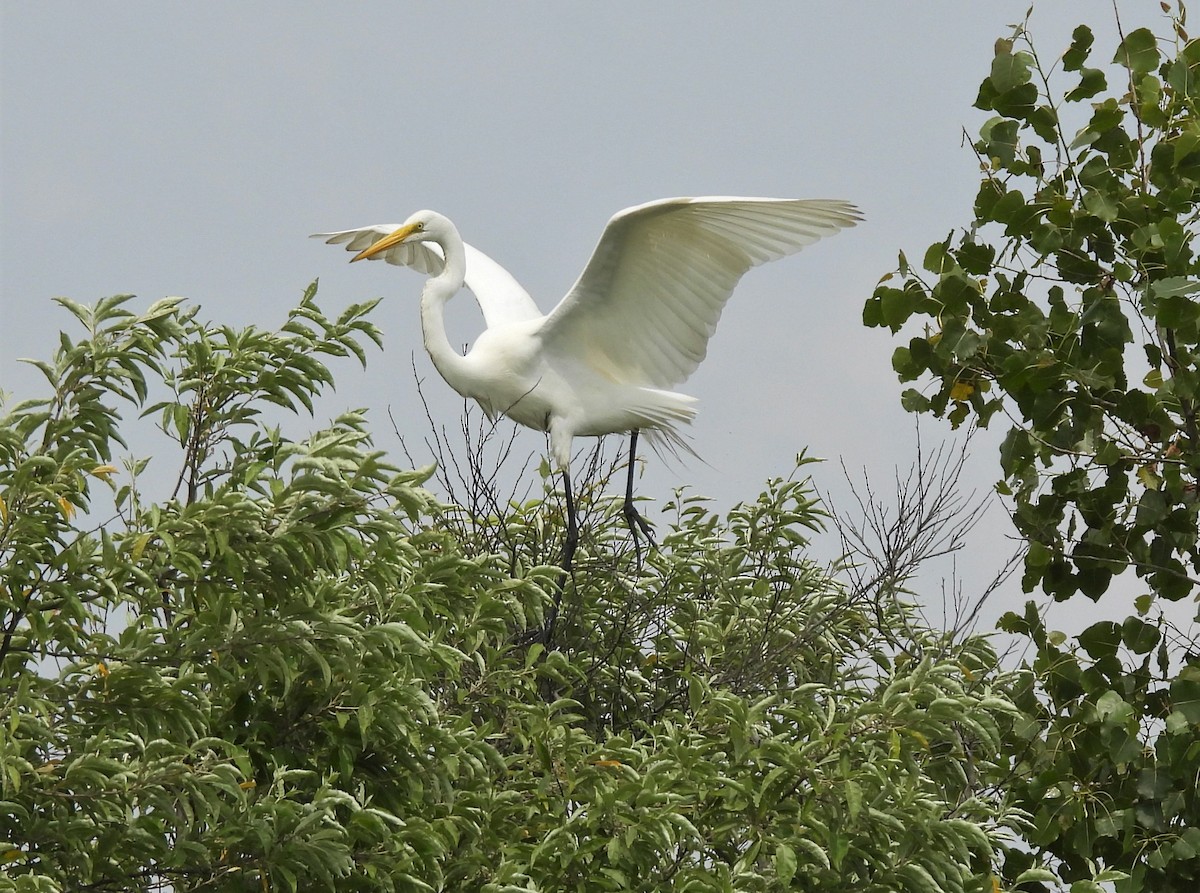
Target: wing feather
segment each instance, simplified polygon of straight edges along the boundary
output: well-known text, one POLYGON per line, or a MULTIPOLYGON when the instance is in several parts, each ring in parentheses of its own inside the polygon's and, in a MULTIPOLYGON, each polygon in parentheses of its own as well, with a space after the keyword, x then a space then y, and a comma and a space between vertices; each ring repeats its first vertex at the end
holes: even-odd
POLYGON ((564 300, 547 317, 541 331, 545 349, 578 356, 598 351, 606 355, 608 368, 623 369, 630 383, 667 388, 687 379, 703 359, 723 308, 742 275, 753 266, 791 254, 862 219, 854 205, 840 201, 711 197, 668 199, 629 208, 615 215, 609 222, 587 266, 564 300))
MULTIPOLYGON (((465 285, 474 295, 489 328, 509 323, 541 318, 542 314, 524 288, 501 266, 481 251, 468 244, 464 244, 466 263, 465 285)), ((444 268, 444 259, 439 246, 431 242, 404 242, 374 256, 371 260, 382 259, 394 265, 406 266, 426 275, 435 276, 444 268)), ((399 228, 402 224, 381 224, 343 231, 313 234, 312 238, 322 238, 329 244, 345 244, 347 251, 359 252, 399 228)))

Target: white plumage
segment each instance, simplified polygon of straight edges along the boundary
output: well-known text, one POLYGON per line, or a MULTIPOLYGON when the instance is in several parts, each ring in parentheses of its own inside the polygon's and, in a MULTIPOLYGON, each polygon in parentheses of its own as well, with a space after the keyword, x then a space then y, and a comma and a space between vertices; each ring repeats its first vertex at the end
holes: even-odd
POLYGON ((632 456, 639 430, 672 446, 683 445, 679 428, 695 416, 695 398, 669 390, 685 380, 702 361, 723 308, 743 274, 753 266, 791 254, 862 219, 855 207, 844 201, 719 197, 665 199, 625 209, 611 218, 589 262, 565 298, 546 316, 507 271, 463 240, 449 219, 432 211, 419 211, 401 225, 378 225, 315 236, 358 252, 353 260, 379 258, 429 274, 420 305, 424 342, 437 370, 459 394, 476 400, 491 418, 501 413, 528 427, 549 432, 552 456, 565 477, 570 518, 565 568, 570 566, 575 528, 568 466, 573 437, 625 432, 632 434, 626 515, 650 534, 632 504, 632 456), (475 294, 488 326, 465 356, 454 350, 445 336, 443 306, 464 284, 475 294))

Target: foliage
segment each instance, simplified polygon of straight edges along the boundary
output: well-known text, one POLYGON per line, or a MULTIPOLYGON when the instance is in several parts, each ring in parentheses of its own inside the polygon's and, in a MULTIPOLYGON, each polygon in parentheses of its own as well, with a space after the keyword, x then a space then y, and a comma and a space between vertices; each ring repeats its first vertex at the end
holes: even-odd
MULTIPOLYGON (((1200 880, 1200 801, 1195 778, 1200 757, 1200 667, 1193 658, 1181 671, 1172 666, 1172 652, 1179 649, 1179 639, 1170 643, 1171 625, 1130 616, 1120 624, 1106 621, 1094 624, 1069 645, 1061 633, 1049 633, 1031 604, 1021 618, 1010 614, 1003 623, 1008 630, 1032 637, 1037 655, 1015 700, 1027 719, 1013 727, 1013 775, 1007 789, 1032 812, 1033 828, 1027 840, 1061 859, 1060 873, 1066 881, 1083 882, 1092 878, 1095 864, 1109 866, 1110 877, 1127 879, 1116 889, 1168 893, 1194 890, 1200 880)), ((1035 856, 1016 849, 1008 855, 1009 875, 1029 868, 1035 856)))
POLYGON ((1150 590, 1136 599, 1139 617, 1091 626, 1072 648, 1046 632, 1034 611, 1004 619, 1006 629, 1032 637, 1037 653, 1020 703, 1029 718, 1013 742, 1015 790, 1036 819, 1031 841, 1061 860, 1063 878, 1083 881, 1097 864, 1130 876, 1118 890, 1194 890, 1200 879, 1200 804, 1194 795, 1200 771, 1200 720, 1193 703, 1200 669, 1165 621, 1155 620, 1155 600, 1178 601, 1194 593, 1199 574, 1197 477, 1200 472, 1200 303, 1200 267, 1195 248, 1200 158, 1200 41, 1188 40, 1180 4, 1166 40, 1143 28, 1122 34, 1110 64, 1095 60, 1092 29, 1080 24, 1057 65, 1046 67, 1024 25, 1000 42, 974 105, 990 115, 973 146, 983 174, 969 225, 928 248, 918 269, 901 254, 898 271, 881 282, 863 311, 865 323, 898 331, 912 320, 925 326, 892 356, 901 381, 925 378, 932 386, 904 391, 903 403, 910 410, 984 426, 1002 415, 1010 425, 998 457, 1014 523, 1026 543, 1023 584, 1062 600, 1080 595, 1098 600, 1118 577, 1150 590))
POLYGON ((983 82, 976 105, 993 113, 975 146, 985 172, 967 230, 929 247, 919 271, 901 258, 901 286, 882 283, 864 309, 865 322, 897 330, 914 314, 929 319, 927 330, 897 350, 892 361, 902 381, 931 373, 938 385, 931 395, 906 390, 905 406, 961 422, 971 414, 984 427, 1001 408, 1013 421, 1000 457, 1018 528, 1030 543, 1024 580, 1063 600, 1079 592, 1096 599, 1120 571, 1131 567, 1160 597, 1176 600, 1191 593, 1196 562, 1197 378, 1195 354, 1200 344, 1200 318, 1189 295, 1200 286, 1192 243, 1200 178, 1200 42, 1188 42, 1164 60, 1154 34, 1142 29, 1127 35, 1116 53, 1118 95, 1102 97, 1110 75, 1088 65, 1093 39, 1088 27, 1079 26, 1061 65, 1076 85, 1057 99, 1023 29, 1014 40, 999 40, 991 74, 983 82), (1092 100, 1078 134, 1068 136, 1065 123, 1085 100, 1092 100))
POLYGON ((0 890, 665 890, 992 891, 997 848, 1023 821, 995 785, 1015 715, 985 639, 950 640, 921 626, 893 590, 847 589, 805 557, 807 536, 821 521, 806 481, 782 480, 721 518, 696 498, 681 498, 660 550, 639 567, 600 478, 582 494, 588 533, 569 581, 554 566, 563 533, 553 495, 502 505, 491 516, 437 503, 422 485, 432 470, 400 471, 373 444, 363 415, 351 412, 295 440, 268 421, 306 408, 333 379, 325 358, 363 354, 362 340, 379 340, 362 304, 329 321, 316 305, 314 287, 278 332, 207 325, 173 299, 135 315, 124 296, 88 308, 65 302, 87 330, 79 342, 65 336, 53 361, 41 364, 51 396, 8 406, 0 430, 0 890), (114 455, 155 435, 118 411, 140 405, 171 442, 118 468, 114 455))

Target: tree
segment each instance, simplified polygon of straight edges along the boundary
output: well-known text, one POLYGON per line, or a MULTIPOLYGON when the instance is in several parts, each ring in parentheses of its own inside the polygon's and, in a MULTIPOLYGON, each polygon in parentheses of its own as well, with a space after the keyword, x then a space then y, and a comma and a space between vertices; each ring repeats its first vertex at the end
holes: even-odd
POLYGON ((0 890, 660 890, 993 891, 1001 845, 1024 821, 997 785, 1017 715, 986 639, 953 639, 924 627, 900 596, 900 579, 860 576, 852 588, 804 556, 808 537, 822 519, 806 479, 773 480, 763 494, 720 517, 696 497, 680 496, 660 550, 640 565, 600 481, 581 494, 590 533, 562 590, 555 561, 563 531, 551 494, 510 504, 487 497, 468 509, 436 500, 422 485, 433 469, 400 470, 373 443, 364 415, 351 412, 295 440, 280 429, 334 382, 327 358, 365 355, 362 342, 380 340, 364 304, 329 320, 316 305, 314 286, 278 332, 205 324, 173 298, 135 314, 127 296, 67 307, 86 330, 42 364, 50 395, 8 405, 0 422, 0 881, 0 890), (169 438, 149 455, 155 432, 120 415, 138 407, 169 438))
MULTIPOLYGON (((1063 879, 1082 882, 1098 865, 1111 867, 1119 890, 1194 890, 1200 881, 1200 662, 1194 645, 1160 615, 1159 605, 1193 596, 1199 575, 1197 478, 1200 473, 1200 303, 1200 268, 1195 249, 1200 189, 1200 45, 1186 36, 1184 8, 1161 4, 1172 30, 1165 39, 1144 28, 1121 35, 1110 65, 1093 58, 1093 31, 1080 24, 1060 60, 1048 67, 1035 50, 1026 24, 1000 42, 974 105, 990 115, 973 145, 983 175, 969 224, 927 249, 919 269, 901 255, 897 272, 883 280, 864 309, 865 324, 899 330, 911 321, 924 325, 892 358, 901 381, 927 380, 931 386, 903 393, 909 410, 983 426, 1002 418, 1009 426, 1000 451, 1001 491, 1025 544, 1023 588, 1040 588, 1055 599, 1100 598, 1118 581, 1137 580, 1136 616, 1092 626, 1073 644, 1045 629, 1034 606, 1001 622, 1007 630, 1030 637, 1038 650, 1019 702, 1030 721, 1015 727, 1013 788, 1036 821, 1029 842, 1058 860, 1063 879)), ((1029 855, 1013 851, 1014 865, 1028 864, 1029 855)))

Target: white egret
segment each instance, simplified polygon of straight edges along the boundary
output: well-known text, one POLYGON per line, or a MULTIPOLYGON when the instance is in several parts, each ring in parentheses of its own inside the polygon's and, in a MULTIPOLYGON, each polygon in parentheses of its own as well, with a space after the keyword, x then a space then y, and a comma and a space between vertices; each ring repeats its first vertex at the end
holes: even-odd
POLYGON ((696 415, 695 398, 670 390, 689 376, 703 359, 723 308, 742 275, 753 266, 791 254, 862 219, 854 206, 844 201, 707 197, 665 199, 622 210, 609 221, 591 258, 576 283, 554 310, 545 316, 509 272, 463 241, 451 220, 431 210, 418 211, 401 225, 377 225, 313 236, 358 252, 351 261, 379 258, 429 274, 420 304, 424 344, 437 370, 457 393, 478 403, 490 420, 502 414, 522 425, 548 433, 552 457, 564 479, 568 529, 562 567, 570 571, 578 537, 570 474, 573 437, 626 433, 631 434, 625 507, 637 550, 638 528, 653 542, 650 528, 633 503, 633 468, 639 431, 657 447, 688 449, 679 429, 696 415), (444 327, 444 304, 465 285, 475 294, 487 326, 465 356, 451 346, 444 327))

